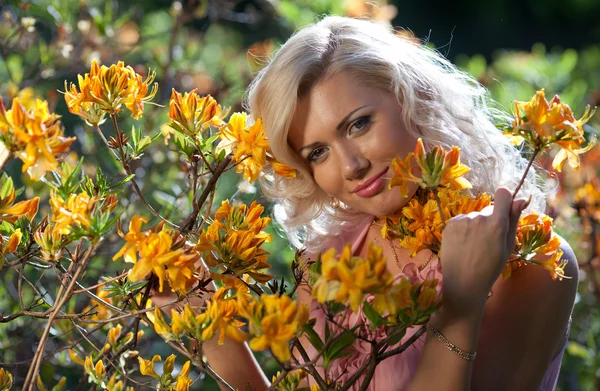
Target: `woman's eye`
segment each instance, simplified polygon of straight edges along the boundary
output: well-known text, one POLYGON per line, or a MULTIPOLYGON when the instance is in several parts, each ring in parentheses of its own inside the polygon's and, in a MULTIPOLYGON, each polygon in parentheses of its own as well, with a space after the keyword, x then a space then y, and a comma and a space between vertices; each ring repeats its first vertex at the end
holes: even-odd
POLYGON ((364 116, 359 118, 353 122, 350 128, 349 133, 351 135, 357 132, 363 131, 367 128, 371 121, 371 116, 364 116))
POLYGON ((309 163, 315 162, 321 158, 325 152, 325 149, 323 148, 316 148, 308 155, 307 159, 309 163))

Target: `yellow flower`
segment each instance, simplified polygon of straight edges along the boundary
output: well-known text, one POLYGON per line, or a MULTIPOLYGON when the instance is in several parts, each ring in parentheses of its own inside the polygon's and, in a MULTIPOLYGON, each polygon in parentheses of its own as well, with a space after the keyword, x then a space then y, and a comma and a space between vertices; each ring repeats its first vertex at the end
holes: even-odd
POLYGON ((136 253, 138 249, 139 243, 142 240, 150 233, 146 232, 140 232, 142 224, 148 222, 147 218, 135 214, 130 221, 128 234, 123 234, 120 224, 117 228, 117 232, 122 238, 126 240, 126 244, 121 249, 118 253, 113 256, 113 261, 123 256, 125 262, 133 263, 137 260, 136 253))
POLYGON ((270 164, 276 174, 284 177, 295 178, 297 174, 296 170, 292 167, 280 162, 269 153, 271 152, 267 152, 266 159, 270 164))
POLYGON ((61 234, 68 234, 72 232, 73 226, 78 226, 86 229, 90 227, 92 219, 92 213, 97 203, 97 198, 88 196, 87 192, 84 191, 78 194, 71 194, 66 202, 55 192, 51 192, 50 204, 53 212, 51 221, 55 223, 54 229, 61 234))
POLYGON ((159 292, 163 292, 164 281, 166 277, 165 272, 165 265, 176 259, 183 253, 183 249, 171 250, 173 239, 169 232, 164 230, 158 233, 152 233, 139 243, 139 257, 132 268, 129 272, 129 280, 136 282, 144 278, 152 271, 159 279, 159 292))
POLYGON ((98 360, 98 361, 94 366, 91 356, 86 356, 84 364, 84 368, 86 372, 90 377, 91 380, 95 383, 99 383, 103 381, 106 376, 106 371, 102 360, 98 360))
POLYGON ((189 249, 185 248, 184 252, 173 258, 167 265, 166 272, 166 276, 172 289, 182 295, 185 295, 193 286, 198 280, 193 277, 196 270, 196 263, 200 261, 200 253, 193 249, 189 249))
POLYGON ((148 102, 155 96, 158 87, 157 83, 153 83, 155 75, 152 71, 145 80, 129 66, 125 67, 123 61, 109 67, 101 66, 94 60, 88 73, 83 76, 78 75, 79 91, 73 83, 68 86, 65 80, 65 101, 70 112, 83 118, 92 126, 100 125, 104 120, 104 114, 117 115, 122 109, 123 105, 131 112, 132 118, 138 119, 143 115, 144 104, 148 102), (151 84, 153 89, 148 91, 151 84))
POLYGON ((73 349, 69 349, 68 352, 69 356, 73 362, 79 365, 83 366, 85 365, 84 361, 73 349))
POLYGON ((259 302, 253 298, 248 301, 240 298, 240 315, 247 319, 249 323, 249 330, 252 337, 249 343, 250 348, 257 351, 270 348, 275 356, 281 361, 285 362, 290 360, 291 356, 288 342, 295 337, 302 327, 308 321, 308 309, 306 305, 299 305, 288 296, 284 295, 280 296, 276 294, 270 295, 262 294, 259 302))
POLYGON ((12 178, 8 177, 4 172, 0 178, 0 222, 5 221, 12 223, 16 222, 19 217, 26 216, 31 222, 37 213, 39 202, 39 197, 35 197, 34 199, 30 200, 21 201, 15 204, 16 193, 13 184, 12 178))
POLYGON ((527 263, 531 263, 539 265, 549 271, 553 279, 560 278, 568 278, 564 276, 564 269, 566 262, 561 262, 562 250, 559 249, 561 242, 559 237, 555 235, 552 229, 552 218, 540 213, 531 213, 521 217, 518 223, 515 246, 508 263, 504 268, 502 272, 504 279, 508 278, 512 275, 512 271, 527 263))
POLYGON ((164 318, 161 310, 157 307, 156 307, 153 314, 153 319, 150 319, 153 323, 156 333, 160 335, 166 342, 173 340, 173 334, 170 327, 166 322, 164 318))
POLYGON ((203 97, 199 97, 196 89, 182 95, 173 88, 170 100, 169 118, 171 121, 169 126, 176 131, 194 138, 200 135, 204 130, 210 126, 220 127, 225 124, 223 118, 227 116, 229 109, 223 110, 216 100, 209 95, 203 97))
POLYGON ((382 293, 393 284, 393 276, 387 268, 385 259, 381 248, 370 244, 366 259, 351 256, 351 249, 348 244, 337 259, 335 249, 328 250, 321 258, 322 266, 320 275, 312 290, 312 296, 322 303, 332 300, 343 304, 349 301, 350 307, 355 312, 362 304, 366 293, 382 293))
POLYGON ((181 370, 176 378, 176 383, 173 389, 175 391, 188 391, 192 383, 192 379, 189 377, 190 365, 190 361, 187 361, 183 366, 181 370))
POLYGON ((238 303, 234 296, 233 298, 216 300, 215 299, 208 301, 206 313, 211 323, 203 330, 201 336, 203 340, 208 340, 212 338, 217 331, 219 334, 218 344, 224 344, 226 337, 241 343, 247 340, 247 334, 239 329, 245 324, 235 318, 238 316, 238 303))
POLYGON ((13 154, 23 161, 22 171, 27 172, 32 179, 38 181, 48 171, 58 170, 58 157, 67 153, 75 138, 67 138, 63 136, 63 130, 58 115, 49 113, 47 101, 37 100, 34 108, 28 110, 20 102, 18 97, 13 99, 11 110, 6 110, 0 97, 0 139, 13 154))
POLYGON ((155 354, 151 360, 146 360, 141 357, 138 357, 139 364, 140 368, 140 372, 142 375, 151 376, 159 380, 160 376, 155 372, 154 367, 155 363, 162 360, 160 356, 155 354))
POLYGON ((185 294, 195 282, 194 274, 196 269, 195 265, 201 255, 192 248, 177 246, 176 250, 171 250, 179 234, 165 229, 162 223, 147 231, 141 231, 142 224, 148 220, 136 214, 130 221, 129 233, 125 234, 118 228, 119 235, 127 241, 118 253, 114 255, 113 260, 123 257, 126 262, 135 264, 129 272, 129 279, 133 282, 139 281, 152 272, 159 278, 159 292, 163 291, 165 278, 170 283, 172 290, 185 294))
POLYGON ((400 186, 400 195, 407 198, 408 192, 408 182, 414 182, 424 189, 435 189, 439 186, 448 187, 458 190, 465 189, 470 189, 472 186, 469 181, 461 177, 471 170, 468 167, 460 163, 460 147, 453 146, 450 151, 446 152, 439 146, 435 146, 430 153, 426 153, 421 139, 419 138, 415 147, 414 152, 408 154, 405 159, 395 158, 392 162, 392 167, 395 171, 390 183, 389 187, 400 186), (412 164, 413 157, 416 164, 416 166, 412 164))
POLYGON ((557 279, 560 281, 564 278, 571 278, 566 276, 564 270, 568 263, 568 260, 562 260, 563 250, 558 249, 552 256, 545 260, 540 261, 536 260, 532 260, 532 263, 536 264, 541 266, 549 272, 553 280, 557 279))
POLYGON ((570 107, 566 104, 562 103, 557 94, 549 103, 545 97, 545 92, 542 88, 527 102, 515 101, 515 119, 512 125, 512 129, 504 132, 510 139, 513 144, 520 145, 524 140, 535 150, 540 151, 547 148, 552 144, 560 145, 561 149, 556 155, 553 162, 553 166, 557 171, 561 171, 564 164, 567 160, 572 168, 579 169, 579 155, 588 151, 595 145, 596 137, 592 138, 586 147, 580 148, 585 140, 582 126, 593 116, 594 112, 588 105, 581 119, 576 120, 570 107))
POLYGON ((2 235, 0 235, 0 255, 4 256, 6 254, 15 252, 22 238, 22 234, 20 229, 16 229, 10 236, 6 244, 4 244, 4 239, 2 235))
POLYGON ((267 282, 273 277, 259 271, 270 266, 267 262, 268 252, 260 248, 264 243, 272 240, 271 236, 264 230, 271 220, 267 217, 260 217, 264 209, 260 204, 253 202, 249 207, 244 204, 238 207, 232 207, 226 199, 215 213, 215 220, 205 230, 201 235, 195 250, 205 254, 205 260, 209 266, 216 266, 222 264, 238 275, 246 273, 259 282, 267 282))
POLYGON ((13 379, 11 374, 3 368, 0 368, 0 390, 10 390, 13 384, 13 379))
POLYGON ((269 147, 264 130, 262 119, 258 118, 252 125, 247 125, 247 113, 233 113, 227 125, 222 127, 220 131, 220 137, 221 141, 217 147, 217 152, 224 149, 227 153, 234 152, 234 160, 237 164, 236 171, 243 173, 243 177, 251 182, 256 180, 266 163, 266 155, 269 147))
POLYGON ((63 249, 65 244, 64 237, 56 227, 54 224, 49 224, 42 230, 41 226, 34 234, 34 240, 40 247, 42 259, 49 262, 58 260, 62 257, 63 249))

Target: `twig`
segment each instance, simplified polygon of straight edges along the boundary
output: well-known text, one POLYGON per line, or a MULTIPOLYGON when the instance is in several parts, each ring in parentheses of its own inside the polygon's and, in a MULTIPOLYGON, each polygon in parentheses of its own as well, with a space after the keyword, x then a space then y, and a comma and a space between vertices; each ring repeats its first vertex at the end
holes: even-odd
MULTIPOLYGON (((116 115, 112 114, 110 116, 115 130, 119 153, 119 160, 127 175, 133 175, 129 165, 126 161, 126 157, 125 152, 121 143, 121 136, 116 119, 116 115)), ((168 225, 176 229, 180 227, 160 215, 148 202, 145 198, 134 177, 131 178, 131 183, 140 200, 153 215, 163 221, 168 225)), ((98 125, 94 126, 94 127, 109 150, 113 149, 103 134, 98 125)))
POLYGON ((528 172, 534 161, 537 155, 540 151, 539 149, 535 149, 533 154, 530 159, 521 179, 518 185, 514 191, 512 197, 511 201, 515 201, 514 200, 525 180, 528 172))
POLYGON ((52 323, 62 307, 71 296, 72 291, 78 278, 84 270, 91 255, 95 249, 96 245, 91 245, 81 261, 72 260, 72 264, 77 264, 76 270, 71 279, 71 281, 67 288, 63 290, 62 285, 59 291, 56 302, 54 303, 53 310, 49 318, 45 329, 41 337, 31 365, 26 377, 23 387, 24 390, 29 391, 33 391, 34 384, 38 374, 41 363, 41 359, 48 336, 52 327, 52 323))

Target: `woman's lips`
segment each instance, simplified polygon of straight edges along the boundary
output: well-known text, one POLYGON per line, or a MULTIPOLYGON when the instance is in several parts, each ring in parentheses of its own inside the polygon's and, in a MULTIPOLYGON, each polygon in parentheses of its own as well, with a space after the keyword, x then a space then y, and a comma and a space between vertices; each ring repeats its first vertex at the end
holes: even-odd
POLYGON ((370 197, 378 193, 380 189, 384 182, 383 175, 388 172, 389 167, 386 167, 383 171, 376 175, 370 178, 361 184, 356 187, 352 192, 362 197, 370 197))

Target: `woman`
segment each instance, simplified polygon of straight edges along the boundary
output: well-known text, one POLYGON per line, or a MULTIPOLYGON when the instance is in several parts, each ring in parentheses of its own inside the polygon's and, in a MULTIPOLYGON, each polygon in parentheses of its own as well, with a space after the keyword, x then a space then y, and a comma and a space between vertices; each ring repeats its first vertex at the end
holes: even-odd
MULTIPOLYGON (((390 270, 397 275, 409 265, 431 270, 440 265, 443 272, 443 306, 429 322, 435 331, 423 336, 410 354, 406 352, 382 362, 371 384, 371 390, 428 390, 554 390, 577 286, 577 264, 574 254, 564 239, 561 248, 568 263, 565 273, 573 278, 561 282, 553 281, 542 268, 522 267, 508 281, 498 277, 514 245, 517 221, 526 204, 524 198, 513 201, 506 187, 515 188, 525 164, 518 152, 491 122, 502 113, 489 107, 485 89, 433 51, 402 38, 383 27, 367 21, 331 16, 294 34, 255 79, 248 91, 247 109, 256 117, 261 117, 275 157, 298 170, 297 178, 272 177, 262 188, 280 204, 276 215, 294 244, 305 247, 313 254, 330 247, 339 248, 352 241, 354 254, 365 255, 368 242, 383 246, 390 270), (405 199, 396 188, 388 189, 392 158, 410 153, 419 136, 427 148, 436 145, 461 147, 461 158, 472 170, 469 177, 474 191, 495 194, 495 206, 447 221, 439 260, 426 250, 409 259, 409 252, 382 239, 374 216, 392 215, 399 212, 417 190, 414 183, 405 199), (461 355, 449 349, 444 339, 460 349, 461 355), (478 352, 475 361, 464 358, 478 352)), ((533 173, 527 177, 524 193, 533 195, 531 208, 545 211, 544 193, 536 187, 533 173)), ((305 285, 299 289, 299 301, 311 303, 310 293, 305 285)))
MULTIPOLYGON (((434 51, 397 36, 383 27, 367 21, 331 16, 298 32, 288 40, 251 84, 247 96, 247 108, 255 118, 262 117, 274 157, 298 170, 297 179, 267 175, 262 187, 277 202, 276 215, 294 245, 307 248, 312 257, 325 249, 351 243, 355 255, 365 255, 369 242, 382 246, 390 269, 396 276, 409 271, 436 274, 443 270, 443 306, 430 320, 431 331, 421 336, 411 349, 381 362, 370 385, 370 390, 554 390, 577 286, 577 262, 566 241, 561 248, 568 263, 565 272, 572 279, 555 282, 539 267, 522 267, 507 281, 498 278, 514 244, 517 221, 527 202, 522 197, 513 201, 507 188, 515 188, 526 163, 491 122, 501 113, 489 107, 485 90, 469 76, 461 73, 434 51), (472 169, 468 176, 474 191, 495 194, 494 206, 447 221, 439 260, 426 250, 409 259, 409 251, 381 238, 376 217, 397 214, 418 189, 413 184, 406 199, 400 196, 397 188, 388 189, 393 157, 406 157, 420 136, 426 147, 459 145, 463 162, 472 169), (449 350, 450 343, 459 349, 449 350)), ((222 347, 212 341, 203 346, 211 367, 234 388, 264 390, 269 384, 246 346, 229 341, 222 347)), ((535 186, 535 173, 530 172, 522 192, 532 198, 531 209, 545 210, 544 193, 535 186)), ((323 321, 306 284, 299 289, 298 300, 311 306, 311 316, 323 321)), ((340 375, 351 371, 355 362, 344 361, 347 367, 337 369, 340 375)), ((314 355, 305 340, 303 346, 314 355)), ((353 359, 361 359, 358 349, 353 359)))

